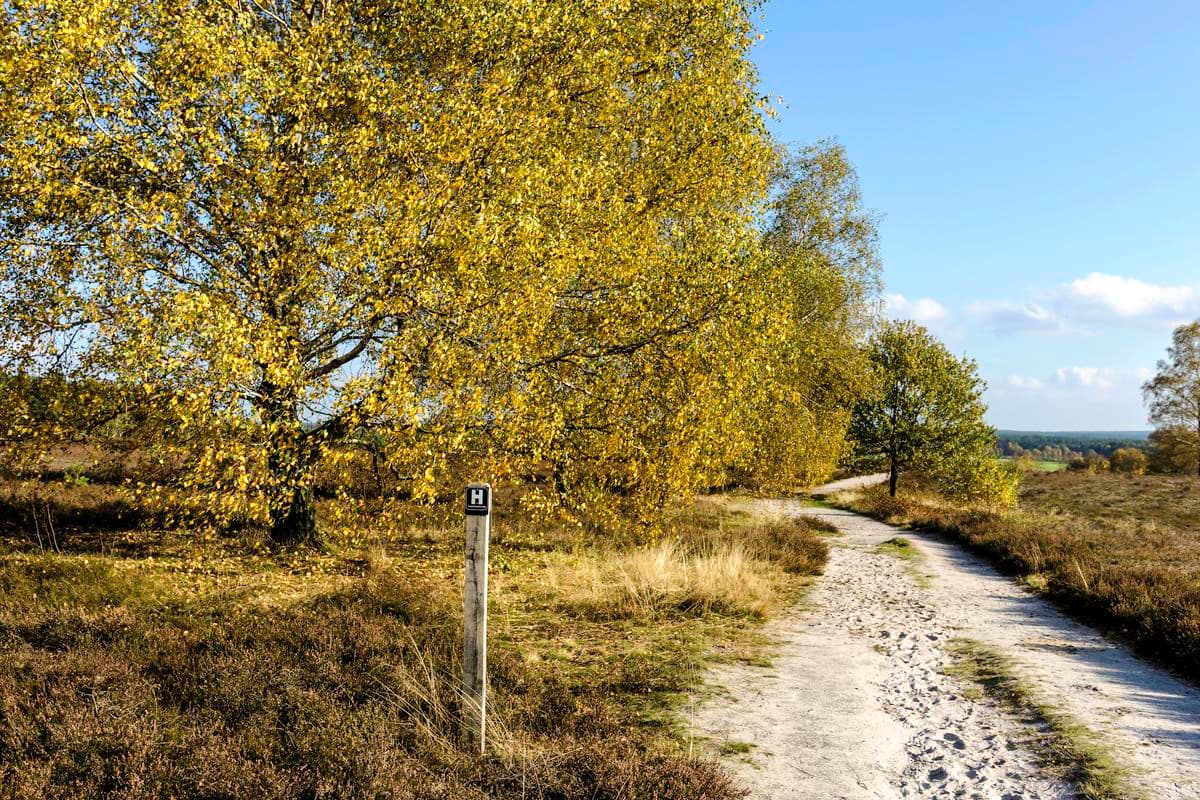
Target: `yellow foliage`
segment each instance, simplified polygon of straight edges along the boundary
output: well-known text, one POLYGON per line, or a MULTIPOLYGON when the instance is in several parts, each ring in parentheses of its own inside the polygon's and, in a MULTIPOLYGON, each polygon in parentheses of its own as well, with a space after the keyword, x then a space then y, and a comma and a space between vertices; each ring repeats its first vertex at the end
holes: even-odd
MULTIPOLYGON (((845 422, 835 385, 862 297, 860 277, 835 260, 836 236, 815 243, 777 235, 766 256, 757 227, 774 162, 747 50, 755 37, 747 4, 726 0, 545 3, 487 0, 332 3, 197 3, 187 0, 49 0, 0 10, 0 224, 2 369, 25 375, 60 370, 107 381, 155 422, 141 426, 147 461, 162 468, 136 488, 147 498, 223 525, 265 525, 283 542, 315 534, 314 487, 319 469, 352 478, 363 451, 414 500, 435 500, 468 476, 526 482, 528 507, 595 512, 617 495, 651 509, 684 492, 741 474, 822 472, 836 459, 845 422), (762 432, 766 424, 791 438, 785 445, 762 432)), ((858 200, 807 193, 800 212, 822 220, 824 208, 858 200)), ((844 162, 828 185, 844 186, 844 162)))

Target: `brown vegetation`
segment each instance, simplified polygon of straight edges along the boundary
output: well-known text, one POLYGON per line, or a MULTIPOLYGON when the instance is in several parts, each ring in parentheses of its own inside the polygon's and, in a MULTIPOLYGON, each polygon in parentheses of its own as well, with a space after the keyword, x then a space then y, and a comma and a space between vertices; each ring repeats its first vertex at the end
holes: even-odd
POLYGON ((1195 479, 1167 476, 1069 472, 1050 473, 1028 472, 1023 476, 1020 511, 966 510, 917 485, 893 501, 880 489, 837 498, 851 508, 896 523, 950 534, 984 554, 1004 571, 1022 577, 1030 587, 1047 595, 1073 614, 1121 635, 1139 650, 1194 680, 1200 679, 1200 498, 1195 479))
POLYGON ((1200 432, 1180 426, 1164 426, 1156 430, 1150 435, 1151 451, 1151 467, 1155 472, 1195 475, 1200 471, 1200 432))
POLYGON ((499 517, 492 557, 491 745, 485 758, 457 746, 456 682, 461 620, 461 534, 457 505, 413 507, 401 540, 330 539, 326 552, 273 553, 242 537, 201 540, 185 532, 142 527, 108 508, 104 526, 88 525, 87 512, 113 504, 111 487, 58 482, 38 486, 57 532, 54 545, 34 536, 10 486, 0 528, 0 797, 415 798, 734 798, 742 794, 715 766, 687 755, 669 712, 711 653, 753 658, 753 623, 797 591, 824 564, 825 546, 807 521, 764 522, 733 512, 716 498, 676 512, 657 541, 615 540, 521 518, 499 517))

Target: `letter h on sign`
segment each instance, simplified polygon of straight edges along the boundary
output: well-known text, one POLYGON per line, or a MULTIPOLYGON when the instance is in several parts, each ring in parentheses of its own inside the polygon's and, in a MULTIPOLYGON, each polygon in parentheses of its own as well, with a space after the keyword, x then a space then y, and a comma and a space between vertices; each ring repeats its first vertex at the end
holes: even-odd
POLYGON ((477 485, 473 485, 468 487, 466 495, 465 513, 469 516, 488 516, 490 509, 490 504, 489 499, 490 487, 485 485, 481 486, 477 485))

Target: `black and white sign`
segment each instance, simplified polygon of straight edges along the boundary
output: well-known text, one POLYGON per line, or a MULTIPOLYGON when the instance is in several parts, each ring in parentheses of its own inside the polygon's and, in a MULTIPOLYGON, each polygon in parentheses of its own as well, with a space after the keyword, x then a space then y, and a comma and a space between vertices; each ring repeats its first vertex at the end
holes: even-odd
POLYGON ((466 494, 465 513, 469 516, 485 516, 489 515, 491 507, 490 494, 490 487, 486 486, 473 485, 466 488, 466 494))

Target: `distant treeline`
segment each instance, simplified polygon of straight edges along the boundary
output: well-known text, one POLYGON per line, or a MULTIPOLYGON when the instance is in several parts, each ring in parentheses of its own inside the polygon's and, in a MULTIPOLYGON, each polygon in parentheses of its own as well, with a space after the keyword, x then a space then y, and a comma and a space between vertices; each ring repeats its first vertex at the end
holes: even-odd
POLYGON ((1149 431, 1052 432, 998 430, 997 443, 1001 455, 1008 457, 1029 453, 1042 460, 1069 462, 1074 458, 1081 458, 1093 453, 1109 458, 1117 449, 1127 448, 1150 449, 1149 431))

